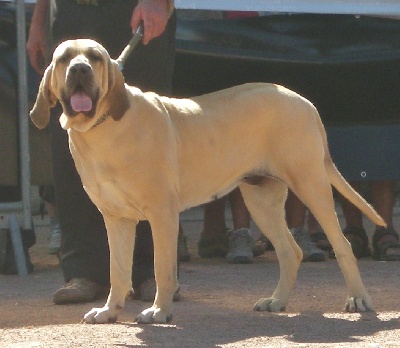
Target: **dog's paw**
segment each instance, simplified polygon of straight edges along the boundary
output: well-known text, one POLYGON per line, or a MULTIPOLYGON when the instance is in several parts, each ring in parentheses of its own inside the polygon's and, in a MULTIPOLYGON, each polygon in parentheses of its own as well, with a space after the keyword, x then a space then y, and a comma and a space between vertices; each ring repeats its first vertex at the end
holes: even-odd
POLYGON ((264 311, 275 312, 284 311, 286 307, 285 303, 282 301, 278 299, 274 298, 262 298, 254 305, 253 309, 256 311, 264 311))
POLYGON ((101 308, 94 308, 84 315, 83 322, 91 324, 95 324, 110 323, 116 322, 117 318, 117 314, 115 311, 111 311, 107 306, 105 306, 101 308))
POLYGON ((172 314, 167 314, 161 309, 153 306, 145 310, 140 313, 136 320, 138 324, 139 323, 167 323, 171 321, 172 319, 172 314))
POLYGON ((345 305, 345 311, 352 313, 358 312, 362 312, 373 311, 373 307, 372 303, 368 297, 368 296, 364 297, 351 297, 347 298, 345 305))

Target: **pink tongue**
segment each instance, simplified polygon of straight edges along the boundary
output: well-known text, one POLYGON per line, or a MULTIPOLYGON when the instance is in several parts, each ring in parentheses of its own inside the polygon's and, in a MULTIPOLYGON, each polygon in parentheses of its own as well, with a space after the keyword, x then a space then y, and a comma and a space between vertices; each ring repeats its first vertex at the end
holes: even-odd
POLYGON ((91 98, 86 95, 85 93, 80 92, 73 95, 72 94, 70 101, 72 108, 75 112, 86 112, 91 110, 92 108, 92 102, 91 98))

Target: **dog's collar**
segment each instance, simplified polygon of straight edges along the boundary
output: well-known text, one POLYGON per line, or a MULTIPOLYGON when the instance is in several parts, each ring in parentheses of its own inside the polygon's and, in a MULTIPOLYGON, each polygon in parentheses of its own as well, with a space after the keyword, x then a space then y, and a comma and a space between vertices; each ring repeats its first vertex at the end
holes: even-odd
POLYGON ((99 118, 97 120, 93 126, 91 127, 92 129, 96 127, 102 123, 106 120, 111 116, 110 112, 106 111, 108 112, 106 112, 99 118))

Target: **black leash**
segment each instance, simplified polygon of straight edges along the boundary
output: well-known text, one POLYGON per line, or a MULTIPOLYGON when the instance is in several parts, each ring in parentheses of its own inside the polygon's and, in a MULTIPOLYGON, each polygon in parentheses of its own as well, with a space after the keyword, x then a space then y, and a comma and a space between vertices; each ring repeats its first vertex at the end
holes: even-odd
POLYGON ((144 31, 143 23, 141 23, 137 29, 133 34, 133 37, 116 60, 118 64, 120 71, 124 70, 123 69, 123 66, 125 62, 129 55, 139 42, 142 40, 144 31))

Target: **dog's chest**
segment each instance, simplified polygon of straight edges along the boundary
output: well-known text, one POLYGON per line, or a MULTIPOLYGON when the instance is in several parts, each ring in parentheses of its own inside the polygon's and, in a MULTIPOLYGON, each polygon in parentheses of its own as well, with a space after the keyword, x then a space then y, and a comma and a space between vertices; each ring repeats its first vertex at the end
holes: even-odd
POLYGON ((132 193, 127 191, 127 187, 116 178, 108 178, 100 176, 95 180, 82 180, 85 189, 89 196, 100 211, 103 214, 127 218, 132 218, 138 220, 142 218, 137 202, 132 193))
POLYGON ((135 191, 132 187, 132 175, 129 175, 129 170, 123 170, 120 164, 117 169, 113 161, 117 160, 105 159, 99 160, 95 154, 85 149, 84 153, 74 146, 71 151, 78 172, 85 190, 93 202, 103 215, 104 214, 126 218, 130 218, 138 220, 142 218, 141 209, 137 206, 139 201, 136 197, 135 191))

